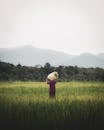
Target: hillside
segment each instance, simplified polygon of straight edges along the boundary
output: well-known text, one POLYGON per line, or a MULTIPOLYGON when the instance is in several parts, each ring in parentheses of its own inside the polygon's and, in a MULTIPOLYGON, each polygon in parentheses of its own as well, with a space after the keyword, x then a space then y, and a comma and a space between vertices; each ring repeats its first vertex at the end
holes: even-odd
POLYGON ((81 67, 99 67, 104 68, 104 53, 98 54, 99 55, 94 55, 89 53, 85 53, 78 55, 70 55, 66 53, 58 51, 37 48, 29 45, 25 46, 24 46, 16 48, 0 48, 0 60, 5 62, 9 62, 15 64, 16 66, 19 62, 22 65, 33 66, 38 65, 42 65, 42 66, 47 62, 49 62, 51 65, 56 66, 63 65, 67 66, 71 65, 81 67))
POLYGON ((10 62, 14 64, 18 64, 19 63, 23 65, 31 66, 38 65, 43 65, 47 62, 51 62, 49 63, 55 66, 63 64, 68 60, 72 59, 74 57, 71 55, 69 55, 65 53, 51 50, 46 49, 42 49, 31 46, 27 45, 29 46, 17 47, 19 48, 0 49, 0 58, 1 60, 6 62, 10 62))
POLYGON ((77 65, 81 67, 99 67, 104 68, 104 61, 102 57, 101 58, 99 57, 100 53, 99 55, 95 55, 88 53, 84 53, 80 55, 75 57, 67 62, 69 64, 74 66, 77 65))

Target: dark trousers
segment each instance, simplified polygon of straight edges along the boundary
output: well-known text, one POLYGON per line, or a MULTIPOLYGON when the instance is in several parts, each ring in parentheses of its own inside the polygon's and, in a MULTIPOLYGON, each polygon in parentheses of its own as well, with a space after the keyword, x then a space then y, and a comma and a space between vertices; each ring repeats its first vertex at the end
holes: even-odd
POLYGON ((50 91, 49 94, 50 97, 55 97, 55 91, 50 91))

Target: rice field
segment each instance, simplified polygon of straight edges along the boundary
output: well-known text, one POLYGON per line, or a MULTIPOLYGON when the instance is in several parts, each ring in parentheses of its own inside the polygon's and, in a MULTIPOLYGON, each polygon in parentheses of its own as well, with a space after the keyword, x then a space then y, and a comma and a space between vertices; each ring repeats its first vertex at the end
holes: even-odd
POLYGON ((7 128, 14 129, 32 129, 36 130, 40 129, 45 130, 59 130, 76 129, 80 130, 81 129, 86 130, 93 129, 97 129, 99 130, 103 128, 104 130, 104 82, 78 82, 74 81, 72 82, 58 82, 56 85, 56 96, 55 98, 51 98, 50 99, 48 89, 49 91, 49 86, 44 82, 0 82, 0 129, 9 129, 7 128))

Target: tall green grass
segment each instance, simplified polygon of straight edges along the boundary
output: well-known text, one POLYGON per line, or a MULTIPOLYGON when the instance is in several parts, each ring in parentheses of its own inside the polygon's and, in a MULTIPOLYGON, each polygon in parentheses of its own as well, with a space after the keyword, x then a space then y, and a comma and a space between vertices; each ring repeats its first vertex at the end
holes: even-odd
POLYGON ((81 129, 99 129, 103 127, 104 115, 104 83, 102 82, 60 82, 56 84, 56 97, 54 98, 49 98, 49 96, 48 91, 49 87, 46 83, 42 82, 0 82, 0 119, 1 127, 5 128, 9 127, 14 129, 14 125, 17 129, 23 128, 34 129, 53 129, 67 129, 72 128, 72 129, 76 128, 81 129))

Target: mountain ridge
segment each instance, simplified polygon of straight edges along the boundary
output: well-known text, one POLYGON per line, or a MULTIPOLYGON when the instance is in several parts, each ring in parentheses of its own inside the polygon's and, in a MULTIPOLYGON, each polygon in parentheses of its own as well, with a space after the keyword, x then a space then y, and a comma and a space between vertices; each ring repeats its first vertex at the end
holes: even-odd
POLYGON ((53 66, 57 66, 62 65, 69 66, 69 65, 81 67, 99 67, 104 68, 104 53, 100 53, 95 55, 96 54, 88 53, 82 53, 79 55, 72 55, 59 51, 57 51, 49 49, 44 49, 35 47, 30 45, 26 45, 26 46, 11 48, 0 48, 0 59, 1 61, 10 62, 16 65, 16 64, 20 63, 22 65, 33 66, 38 65, 42 65, 42 66, 47 62, 48 62, 53 66))

